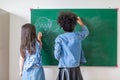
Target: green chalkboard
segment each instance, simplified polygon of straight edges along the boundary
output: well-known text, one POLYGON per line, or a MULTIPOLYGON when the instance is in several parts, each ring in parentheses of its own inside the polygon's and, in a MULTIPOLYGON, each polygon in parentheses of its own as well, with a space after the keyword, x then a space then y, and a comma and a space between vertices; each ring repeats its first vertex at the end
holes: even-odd
MULTIPOLYGON (((40 30, 43 34, 43 38, 42 39, 43 45, 42 49, 43 65, 56 65, 59 63, 55 60, 54 55, 54 41, 56 37, 64 32, 59 26, 56 21, 58 16, 61 11, 70 11, 81 17, 83 21, 86 25, 88 28, 90 32, 89 36, 83 41, 83 47, 87 61, 88 62, 84 65, 87 66, 116 66, 117 64, 117 9, 32 9, 31 12, 31 23, 35 25, 37 30, 37 34, 40 30)), ((78 25, 76 25, 75 31, 77 31, 81 30, 80 26, 78 25)))

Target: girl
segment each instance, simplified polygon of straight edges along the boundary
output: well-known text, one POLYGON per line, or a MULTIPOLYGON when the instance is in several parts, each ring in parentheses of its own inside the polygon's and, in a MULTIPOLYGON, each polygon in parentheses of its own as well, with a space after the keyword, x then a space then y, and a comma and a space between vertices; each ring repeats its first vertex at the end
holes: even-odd
POLYGON ((20 53, 21 53, 20 56, 20 63, 19 61, 20 65, 20 73, 19 73, 22 78, 22 80, 45 80, 44 71, 42 66, 42 62, 41 58, 42 60, 40 49, 41 51, 42 45, 41 39, 42 35, 39 31, 38 35, 38 39, 36 35, 36 30, 34 25, 27 23, 28 24, 24 24, 22 27, 21 34, 21 38, 20 53))
POLYGON ((59 16, 57 21, 60 26, 60 27, 66 32, 58 36, 55 40, 55 46, 54 53, 55 57, 59 62, 58 66, 59 68, 59 73, 57 79, 58 80, 83 80, 83 78, 81 74, 80 67, 79 67, 81 62, 86 62, 82 48, 82 43, 81 43, 83 39, 85 39, 89 33, 89 32, 87 28, 83 23, 81 19, 74 14, 70 12, 62 12, 59 16), (79 32, 74 32, 74 29, 77 22, 82 28, 82 31, 81 32, 77 31, 79 32))

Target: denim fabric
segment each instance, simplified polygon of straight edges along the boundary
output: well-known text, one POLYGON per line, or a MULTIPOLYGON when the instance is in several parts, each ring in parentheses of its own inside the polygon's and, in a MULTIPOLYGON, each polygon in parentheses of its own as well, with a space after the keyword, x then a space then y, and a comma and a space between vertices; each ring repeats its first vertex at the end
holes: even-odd
POLYGON ((28 70, 32 68, 33 66, 37 65, 38 66, 42 66, 42 61, 41 52, 40 45, 37 41, 36 44, 36 52, 34 54, 30 55, 27 49, 26 51, 24 65, 23 71, 24 70, 28 70))
POLYGON ((84 64, 86 61, 82 47, 82 40, 83 40, 88 36, 89 32, 86 26, 83 26, 82 29, 82 31, 78 32, 80 31, 76 32, 65 32, 65 33, 58 36, 55 40, 54 51, 54 55, 55 57, 59 62, 58 66, 59 68, 64 67, 69 67, 67 68, 72 67, 78 67, 82 61, 84 64))
POLYGON ((44 71, 42 67, 40 67, 36 68, 38 67, 34 68, 36 67, 32 68, 31 70, 27 71, 23 71, 22 78, 22 80, 45 80, 45 78, 44 71))
POLYGON ((22 80, 45 80, 44 71, 42 65, 42 61, 41 50, 40 45, 36 40, 36 52, 34 54, 30 55, 27 49, 26 51, 24 63, 23 69, 22 80))

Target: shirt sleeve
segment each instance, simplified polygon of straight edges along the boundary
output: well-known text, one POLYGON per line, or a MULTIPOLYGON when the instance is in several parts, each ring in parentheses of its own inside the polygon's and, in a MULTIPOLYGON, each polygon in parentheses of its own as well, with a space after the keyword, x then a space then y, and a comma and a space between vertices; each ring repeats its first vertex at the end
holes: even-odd
POLYGON ((61 54, 61 41, 59 37, 58 36, 55 40, 54 50, 54 54, 55 58, 59 61, 59 60, 61 56, 60 52, 61 54))
POLYGON ((88 28, 86 26, 82 26, 82 31, 77 33, 79 34, 78 35, 81 40, 83 40, 88 36, 89 32, 88 28))

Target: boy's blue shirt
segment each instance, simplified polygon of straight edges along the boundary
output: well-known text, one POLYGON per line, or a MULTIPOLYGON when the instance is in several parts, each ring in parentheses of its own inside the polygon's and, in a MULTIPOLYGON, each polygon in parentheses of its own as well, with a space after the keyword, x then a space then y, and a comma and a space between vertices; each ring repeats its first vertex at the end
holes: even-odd
POLYGON ((82 47, 82 40, 83 40, 88 36, 89 32, 86 26, 83 26, 82 29, 82 31, 78 32, 67 32, 58 36, 55 40, 54 50, 54 54, 55 58, 59 61, 58 67, 60 68, 65 67, 69 68, 72 67, 78 67, 82 61, 82 63, 86 63, 86 61, 82 47))

